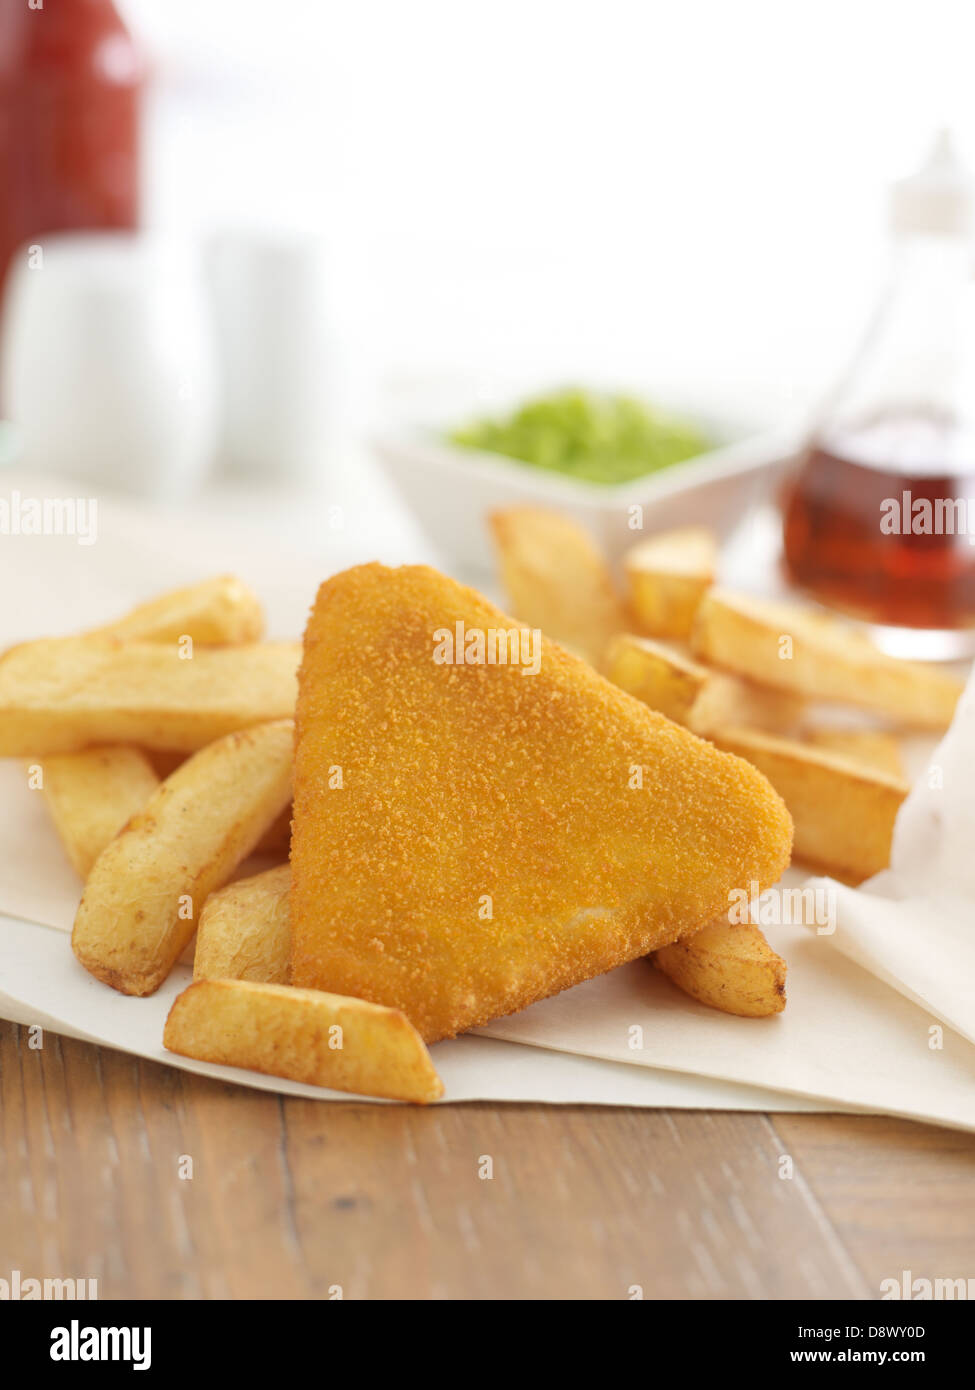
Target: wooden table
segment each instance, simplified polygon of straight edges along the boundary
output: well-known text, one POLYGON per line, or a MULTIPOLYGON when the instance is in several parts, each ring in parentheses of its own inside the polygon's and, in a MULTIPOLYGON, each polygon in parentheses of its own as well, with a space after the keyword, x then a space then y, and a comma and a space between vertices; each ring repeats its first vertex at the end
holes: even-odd
POLYGON ((345 1298, 627 1298, 638 1285, 646 1298, 876 1298, 886 1277, 975 1278, 975 1136, 884 1118, 473 1104, 429 1108, 326 1103, 284 1098, 213 1081, 49 1034, 41 1051, 28 1048, 26 1030, 4 1022, 0 1026, 0 1277, 97 1277, 101 1298, 325 1298, 339 1286, 345 1298))

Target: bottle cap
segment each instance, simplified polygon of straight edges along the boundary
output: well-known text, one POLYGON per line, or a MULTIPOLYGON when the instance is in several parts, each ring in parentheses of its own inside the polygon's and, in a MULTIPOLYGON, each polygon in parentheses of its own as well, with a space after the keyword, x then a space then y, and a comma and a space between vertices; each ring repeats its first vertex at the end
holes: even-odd
POLYGON ((893 234, 900 236, 923 235, 966 238, 975 226, 975 182, 971 172, 958 156, 950 130, 942 129, 938 134, 923 165, 915 174, 894 183, 891 190, 890 221, 893 234))

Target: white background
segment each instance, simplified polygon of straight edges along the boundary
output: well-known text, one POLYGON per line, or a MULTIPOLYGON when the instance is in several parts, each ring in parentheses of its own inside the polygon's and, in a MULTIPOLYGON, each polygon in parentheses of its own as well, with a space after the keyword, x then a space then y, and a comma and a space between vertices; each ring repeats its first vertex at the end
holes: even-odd
POLYGON ((150 220, 185 231, 237 226, 310 230, 327 238, 333 313, 345 369, 373 384, 453 370, 553 381, 567 378, 634 383, 665 394, 777 416, 809 400, 842 364, 884 273, 887 183, 916 165, 937 126, 950 122, 967 157, 975 159, 975 26, 965 3, 846 0, 708 3, 703 0, 490 0, 128 0, 124 10, 154 56, 157 84, 151 111, 150 220))

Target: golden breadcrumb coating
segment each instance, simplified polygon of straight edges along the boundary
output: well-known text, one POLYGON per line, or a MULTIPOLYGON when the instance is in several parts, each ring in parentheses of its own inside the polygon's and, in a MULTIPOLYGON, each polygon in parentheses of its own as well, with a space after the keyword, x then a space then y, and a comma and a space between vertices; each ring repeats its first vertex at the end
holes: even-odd
POLYGON ((774 883, 788 863, 793 828, 784 804, 757 769, 712 747, 610 684, 585 663, 545 640, 537 675, 517 665, 439 664, 434 660, 437 630, 511 628, 514 623, 477 593, 424 566, 391 569, 374 563, 343 572, 321 586, 306 632, 298 702, 291 904, 293 984, 356 996, 403 1010, 427 1042, 455 1035, 675 941, 727 910, 729 889, 774 883))

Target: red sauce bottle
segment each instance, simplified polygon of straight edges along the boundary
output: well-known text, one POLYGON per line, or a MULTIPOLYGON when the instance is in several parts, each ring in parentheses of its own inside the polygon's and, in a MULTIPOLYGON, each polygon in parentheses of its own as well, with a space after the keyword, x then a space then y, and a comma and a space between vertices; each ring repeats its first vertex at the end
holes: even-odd
POLYGON ((133 229, 138 225, 140 196, 139 157, 140 106, 145 74, 142 59, 112 0, 42 0, 42 7, 31 9, 29 0, 0 0, 0 290, 16 248, 53 231, 81 229, 133 229))

